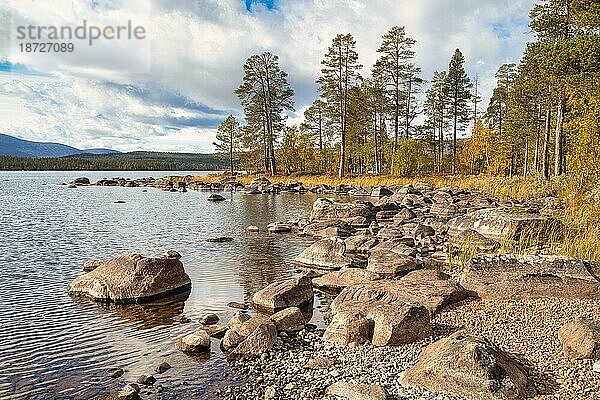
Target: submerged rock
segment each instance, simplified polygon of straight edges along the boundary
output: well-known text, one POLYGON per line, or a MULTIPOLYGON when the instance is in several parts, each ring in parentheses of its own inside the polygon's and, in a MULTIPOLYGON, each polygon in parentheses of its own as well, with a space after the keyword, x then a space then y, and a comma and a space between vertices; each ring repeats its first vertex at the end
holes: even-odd
POLYGON ((558 256, 545 255, 541 256, 535 255, 494 254, 474 257, 463 271, 460 281, 465 288, 476 293, 481 299, 529 299, 549 297, 591 299, 600 299, 600 280, 596 279, 600 271, 600 264, 558 256))
POLYGON ((230 242, 234 240, 232 237, 220 236, 216 236, 218 237, 210 237, 206 239, 206 242, 219 243, 221 243, 230 242))
POLYGON ((428 346, 421 354, 416 365, 405 370, 399 378, 402 385, 424 387, 432 391, 447 393, 470 400, 511 400, 524 399, 528 383, 528 378, 524 367, 511 356, 497 347, 486 339, 469 335, 461 331, 446 338, 437 341, 428 346))
POLYGON ((255 294, 252 298, 252 303, 258 308, 263 310, 272 311, 280 310, 289 307, 298 307, 313 301, 314 294, 311 279, 303 275, 298 277, 280 282, 276 282, 269 285, 255 294))
POLYGON ((287 233, 291 232, 292 228, 290 224, 286 222, 275 222, 268 225, 267 226, 267 230, 272 233, 287 233))
POLYGON ((218 321, 219 323, 219 318, 216 314, 212 313, 210 313, 205 315, 199 319, 199 322, 204 325, 212 325, 217 323, 218 321))
POLYGON ((71 295, 89 297, 100 302, 131 303, 140 303, 154 300, 190 290, 191 286, 191 280, 185 272, 183 265, 177 257, 149 258, 136 253, 128 253, 104 262, 92 271, 75 279, 69 286, 68 290, 71 295))

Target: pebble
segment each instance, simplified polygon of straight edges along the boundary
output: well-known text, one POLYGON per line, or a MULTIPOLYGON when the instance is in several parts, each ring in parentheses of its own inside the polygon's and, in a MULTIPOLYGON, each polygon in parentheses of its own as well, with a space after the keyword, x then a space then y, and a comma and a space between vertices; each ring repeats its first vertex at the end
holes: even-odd
POLYGON ((155 379, 152 375, 142 375, 137 379, 137 383, 147 386, 153 385, 156 381, 156 377, 155 379))
POLYGON ((110 377, 114 379, 121 377, 124 374, 124 370, 122 368, 116 367, 114 368, 109 368, 107 372, 109 376, 110 377))
POLYGON ((155 373, 156 372, 159 374, 161 374, 165 372, 171 368, 171 366, 170 364, 166 362, 162 362, 162 363, 158 365, 155 369, 155 373))

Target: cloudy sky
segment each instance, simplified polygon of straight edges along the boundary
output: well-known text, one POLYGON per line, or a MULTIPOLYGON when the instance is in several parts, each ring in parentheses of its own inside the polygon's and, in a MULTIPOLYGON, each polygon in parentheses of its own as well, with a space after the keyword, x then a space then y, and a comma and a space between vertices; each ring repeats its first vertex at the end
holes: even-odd
POLYGON ((138 150, 211 152, 216 127, 229 113, 242 117, 239 104, 233 92, 242 79, 242 64, 249 55, 267 50, 278 55, 294 89, 297 113, 289 118, 290 122, 299 121, 302 112, 317 96, 315 80, 320 73, 320 61, 336 33, 351 33, 355 36, 364 74, 368 74, 376 58, 381 35, 393 25, 405 25, 408 34, 416 39, 416 63, 423 69, 423 78, 430 80, 433 71, 446 69, 454 49, 460 48, 465 56, 469 76, 478 76, 485 104, 493 87, 493 76, 500 63, 519 61, 526 42, 532 39, 528 26, 528 13, 535 1, 531 0, 118 0, 0 0, 0 132, 32 140, 60 142, 81 148, 106 147, 126 151, 138 150), (31 40, 18 40, 18 26, 81 26, 84 19, 87 24, 102 27, 143 26, 145 39, 99 39, 90 46, 86 40, 74 40, 75 50, 71 53, 29 53, 20 51, 20 44, 31 40))

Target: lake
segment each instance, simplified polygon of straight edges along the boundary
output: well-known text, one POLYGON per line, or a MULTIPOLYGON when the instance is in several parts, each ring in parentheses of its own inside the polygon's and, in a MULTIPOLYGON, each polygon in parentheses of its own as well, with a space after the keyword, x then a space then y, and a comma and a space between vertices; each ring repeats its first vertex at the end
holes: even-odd
MULTIPOLYGON (((135 382, 140 375, 153 373, 154 367, 165 360, 174 367, 162 375, 155 375, 164 387, 162 397, 172 399, 185 398, 208 399, 217 397, 213 392, 224 384, 230 384, 236 380, 214 339, 210 359, 191 358, 174 349, 177 339, 200 328, 198 319, 206 313, 216 313, 225 323, 237 310, 226 307, 229 301, 248 301, 252 294, 272 282, 296 274, 291 260, 310 244, 309 240, 294 234, 273 235, 266 232, 265 227, 270 222, 307 216, 317 196, 313 194, 247 195, 226 193, 227 201, 215 203, 207 202, 208 192, 171 193, 152 188, 82 187, 71 189, 59 184, 85 175, 93 182, 101 178, 120 176, 130 178, 171 175, 202 174, 190 172, 0 172, 0 283, 2 290, 0 309, 0 399, 86 399, 120 388, 125 382, 135 382), (170 249, 177 250, 192 281, 192 292, 187 300, 173 300, 145 306, 107 306, 67 296, 67 285, 81 273, 84 260, 109 258, 132 251, 155 257, 170 249), (123 367, 125 375, 117 380, 109 378, 106 371, 111 367, 123 367), (211 236, 231 236, 235 241, 228 243, 209 243, 204 240, 211 236), (186 324, 174 321, 183 313, 193 321, 186 324), (246 233, 247 225, 258 225, 261 233, 246 233), (114 204, 121 199, 125 204, 114 204)), ((321 309, 326 308, 327 298, 317 298, 312 322, 320 324, 322 320, 321 309)))

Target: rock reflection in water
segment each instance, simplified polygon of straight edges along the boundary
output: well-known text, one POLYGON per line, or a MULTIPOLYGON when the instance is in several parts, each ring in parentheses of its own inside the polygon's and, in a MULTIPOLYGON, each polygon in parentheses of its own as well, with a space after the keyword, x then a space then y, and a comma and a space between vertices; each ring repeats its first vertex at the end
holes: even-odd
MULTIPOLYGON (((141 324, 135 324, 136 329, 141 330, 149 329, 165 325, 170 325, 177 321, 177 317, 182 315, 185 306, 185 302, 191 294, 191 290, 184 292, 159 300, 148 303, 140 304, 95 303, 103 310, 109 311, 115 316, 129 322, 141 322, 141 324)), ((95 302, 91 299, 82 297, 73 297, 74 300, 80 302, 95 302)))

